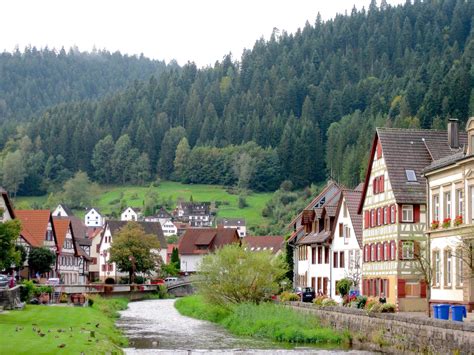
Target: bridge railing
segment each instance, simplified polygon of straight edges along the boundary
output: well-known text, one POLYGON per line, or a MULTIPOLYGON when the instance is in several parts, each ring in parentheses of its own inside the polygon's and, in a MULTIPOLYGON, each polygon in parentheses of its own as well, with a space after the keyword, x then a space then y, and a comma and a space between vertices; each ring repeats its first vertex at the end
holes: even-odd
POLYGON ((54 291, 60 293, 72 294, 81 293, 93 294, 98 293, 102 293, 106 292, 109 293, 120 292, 143 291, 143 292, 150 291, 156 291, 159 285, 143 284, 132 284, 134 285, 126 284, 87 284, 85 285, 58 285, 54 286, 54 291))

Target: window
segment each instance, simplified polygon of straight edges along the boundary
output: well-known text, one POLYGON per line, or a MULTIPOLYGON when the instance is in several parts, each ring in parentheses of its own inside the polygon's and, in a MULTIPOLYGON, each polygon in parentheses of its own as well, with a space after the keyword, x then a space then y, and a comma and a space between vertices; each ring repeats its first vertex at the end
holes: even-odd
POLYGON ((405 284, 405 293, 406 297, 420 297, 421 289, 420 282, 417 280, 407 280, 405 284))
POLYGON ((344 251, 341 251, 339 254, 339 266, 340 268, 344 268, 345 266, 345 255, 344 251))
POLYGON ((376 225, 375 220, 375 210, 371 210, 371 224, 370 222, 371 227, 374 227, 376 225))
POLYGON ((328 247, 323 248, 325 249, 325 264, 329 264, 329 247, 328 247))
POLYGON ((463 216, 464 214, 464 204, 463 191, 462 189, 458 189, 457 191, 456 189, 456 217, 459 216, 463 216))
POLYGON ((318 264, 321 264, 322 262, 322 248, 320 245, 318 248, 318 264))
POLYGON ((437 194, 435 195, 433 195, 433 221, 439 221, 439 195, 437 194))
POLYGON ((388 207, 384 207, 383 210, 383 224, 385 225, 389 223, 388 207))
POLYGON ((383 260, 386 261, 388 261, 390 257, 390 249, 389 244, 388 242, 384 242, 383 245, 384 250, 383 254, 384 256, 383 260))
POLYGON ((396 223, 396 205, 392 205, 390 208, 390 220, 392 224, 395 223, 396 223))
POLYGON ((383 225, 382 224, 382 212, 381 208, 377 208, 377 226, 383 225))
POLYGON ((406 260, 409 260, 414 258, 414 242, 412 241, 403 241, 402 244, 402 258, 406 260))
POLYGON ((350 228, 348 226, 344 226, 344 243, 347 244, 349 243, 350 235, 350 228))
POLYGON ((100 253, 100 244, 97 244, 96 247, 96 252, 99 253, 100 253))
POLYGON ((316 247, 312 247, 311 249, 312 259, 312 264, 316 264, 316 247))
POLYGON ((445 275, 444 282, 445 287, 451 287, 452 285, 452 257, 451 250, 447 248, 444 252, 444 266, 445 270, 444 275, 445 275))
POLYGON ((444 193, 444 218, 452 218, 451 215, 451 192, 448 192, 444 193))
POLYGON ((347 215, 347 206, 345 200, 343 203, 343 217, 347 217, 348 213, 347 215))
POLYGON ((402 222, 413 222, 413 205, 402 205, 402 222))
POLYGON ((369 246, 370 245, 365 245, 364 248, 364 262, 366 262, 370 261, 369 246))
POLYGON ((405 171, 407 180, 409 182, 417 182, 417 180, 416 176, 415 171, 410 169, 406 169, 405 171))
POLYGON ((380 243, 378 243, 377 246, 377 261, 382 261, 383 259, 383 245, 380 243))
POLYGON ((334 268, 338 268, 338 252, 334 252, 333 255, 333 266, 334 268))
POLYGON ((395 260, 396 258, 396 246, 395 241, 391 241, 390 244, 390 260, 395 260))
POLYGON ((102 267, 102 271, 105 271, 103 272, 108 271, 106 269, 107 265, 103 264, 102 267))

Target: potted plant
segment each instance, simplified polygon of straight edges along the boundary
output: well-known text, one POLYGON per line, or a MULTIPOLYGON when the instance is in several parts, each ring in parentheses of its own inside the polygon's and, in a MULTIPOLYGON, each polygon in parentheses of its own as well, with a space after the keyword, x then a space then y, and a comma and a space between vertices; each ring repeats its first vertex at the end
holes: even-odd
POLYGON ((444 219, 442 224, 443 228, 449 228, 451 225, 451 218, 446 218, 444 219))
POLYGON ((439 227, 439 221, 437 220, 433 220, 431 223, 431 229, 438 229, 439 227))
POLYGON ((463 224, 463 217, 462 215, 458 215, 458 217, 457 215, 454 221, 454 225, 456 226, 460 226, 459 225, 463 224))

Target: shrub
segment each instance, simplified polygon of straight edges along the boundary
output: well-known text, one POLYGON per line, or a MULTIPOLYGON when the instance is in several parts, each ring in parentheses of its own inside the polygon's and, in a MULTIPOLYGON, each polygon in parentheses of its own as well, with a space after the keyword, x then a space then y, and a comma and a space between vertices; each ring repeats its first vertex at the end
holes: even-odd
POLYGON ((322 301, 322 305, 321 306, 323 307, 338 306, 338 303, 334 300, 330 298, 327 298, 322 301))
POLYGON ((20 300, 23 302, 29 302, 33 296, 34 294, 35 285, 33 281, 28 281, 26 280, 22 282, 22 286, 20 290, 20 300))
POLYGON ((120 203, 120 199, 114 199, 110 201, 109 204, 110 205, 118 205, 120 203))
POLYGON ((38 296, 45 293, 51 294, 53 291, 53 287, 51 286, 44 285, 42 286, 36 286, 33 291, 35 296, 38 296))
POLYGON ((396 309, 396 306, 394 304, 388 303, 386 303, 382 305, 381 313, 395 313, 396 309))
POLYGON ((238 203, 238 208, 241 209, 248 207, 247 201, 246 201, 245 197, 241 196, 239 196, 238 203))
POLYGON ((378 313, 382 312, 382 307, 384 306, 376 301, 366 310, 369 312, 374 313, 378 313))
POLYGON ((358 303, 357 301, 353 301, 349 303, 348 302, 348 307, 353 308, 360 308, 358 307, 358 303))
POLYGON ((300 298, 296 293, 292 293, 287 291, 285 291, 280 294, 280 299, 282 302, 295 301, 299 301, 300 299, 300 298))
POLYGON ((336 282, 336 288, 341 296, 342 297, 346 296, 349 292, 351 287, 353 284, 352 280, 348 279, 349 278, 345 278, 340 280, 336 282))
POLYGON ((317 306, 322 306, 323 301, 328 298, 325 296, 317 296, 313 301, 313 303, 317 306))
POLYGON ((169 294, 167 292, 167 287, 164 285, 158 285, 157 289, 156 289, 155 293, 158 297, 160 299, 164 299, 169 298, 169 294))
POLYGON ((356 300, 357 304, 357 308, 362 309, 364 309, 367 302, 367 297, 365 296, 359 295, 361 296, 357 296, 356 300))

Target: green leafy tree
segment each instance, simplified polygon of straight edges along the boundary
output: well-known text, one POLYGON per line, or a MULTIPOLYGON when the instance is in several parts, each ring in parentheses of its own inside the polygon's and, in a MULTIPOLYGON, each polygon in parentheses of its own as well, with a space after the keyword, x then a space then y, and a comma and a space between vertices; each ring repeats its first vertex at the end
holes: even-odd
POLYGON ((112 171, 117 181, 123 184, 126 182, 129 175, 130 166, 130 162, 129 153, 132 148, 131 141, 128 135, 124 134, 118 139, 115 144, 114 151, 111 158, 112 160, 112 171))
POLYGON ((185 180, 185 173, 188 163, 190 155, 190 147, 188 141, 186 137, 182 138, 177 147, 176 150, 174 162, 174 175, 177 180, 184 182, 185 180))
POLYGON ((225 306, 244 302, 259 303, 263 301, 279 288, 279 283, 287 272, 286 266, 283 262, 281 258, 275 258, 270 251, 253 252, 248 251, 235 244, 225 246, 219 249, 213 254, 206 255, 203 259, 198 271, 198 276, 200 280, 199 287, 199 291, 209 303, 225 306))
POLYGON ((137 222, 129 222, 118 231, 114 237, 114 242, 110 249, 110 262, 115 262, 119 271, 129 273, 129 279, 133 283, 135 273, 149 273, 150 271, 157 270, 162 262, 158 252, 160 245, 157 236, 145 233, 142 227, 137 222))
POLYGON ((22 254, 19 250, 15 248, 16 242, 21 230, 21 223, 17 220, 10 220, 0 224, 0 271, 12 266, 12 264, 17 265, 21 265, 21 258, 22 254))
POLYGON ((28 257, 28 267, 29 265, 31 275, 35 275, 37 272, 41 275, 49 272, 53 269, 56 258, 55 254, 49 249, 45 247, 31 247, 28 257))
POLYGON ((98 141, 94 148, 91 163, 94 168, 95 173, 94 175, 96 179, 100 182, 105 183, 110 183, 112 176, 112 156, 114 152, 115 145, 113 139, 111 135, 108 135, 102 139, 98 141))
POLYGON ((177 147, 180 141, 185 137, 186 133, 185 129, 182 127, 175 127, 166 132, 161 145, 160 158, 158 164, 158 173, 162 178, 166 179, 170 177, 173 171, 175 156, 177 147))
POLYGON ((7 153, 3 161, 2 171, 3 179, 3 186, 15 197, 18 190, 20 186, 23 182, 26 176, 26 170, 25 163, 23 155, 20 150, 15 151, 7 153))
POLYGON ((84 208, 90 206, 98 194, 99 188, 97 184, 90 182, 88 175, 84 172, 80 171, 75 174, 73 178, 69 179, 64 185, 62 194, 63 200, 69 206, 73 208, 84 208))

